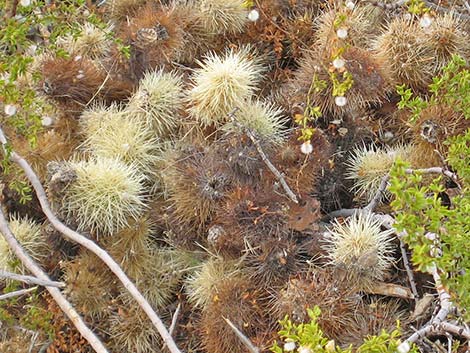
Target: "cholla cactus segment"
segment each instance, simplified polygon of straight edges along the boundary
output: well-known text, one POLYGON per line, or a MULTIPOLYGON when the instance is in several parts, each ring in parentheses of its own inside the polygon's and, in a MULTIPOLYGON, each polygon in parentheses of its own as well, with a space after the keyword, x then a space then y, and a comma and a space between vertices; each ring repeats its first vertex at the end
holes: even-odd
POLYGON ((146 4, 146 0, 111 0, 104 2, 110 17, 117 20, 125 18, 136 11, 142 6, 146 4))
POLYGON ((228 119, 227 114, 231 112, 234 108, 241 108, 254 93, 261 78, 261 74, 262 70, 258 62, 248 59, 248 53, 244 51, 238 53, 230 50, 223 57, 213 53, 207 55, 204 61, 199 63, 201 67, 195 71, 192 78, 193 82, 193 86, 189 93, 189 99, 191 106, 189 110, 190 114, 195 118, 204 126, 217 125, 224 122, 228 119))
MULTIPOLYGON (((40 225, 37 224, 32 220, 28 218, 21 218, 13 216, 9 222, 9 228, 17 240, 30 256, 35 260, 39 262, 47 257, 49 250, 47 243, 42 234, 40 225)), ((6 241, 3 237, 0 237, 0 269, 8 271, 25 273, 26 269, 16 257, 6 241)))
POLYGON ((217 286, 221 284, 223 281, 235 276, 240 273, 233 261, 227 261, 221 258, 211 258, 204 263, 196 272, 186 279, 185 283, 186 293, 187 293, 189 302, 195 307, 204 308, 211 300, 215 291, 217 291, 217 286))
POLYGON ((77 178, 66 188, 64 198, 62 202, 66 217, 73 222, 77 223, 79 230, 85 230, 95 232, 99 235, 110 235, 128 225, 129 219, 137 219, 142 213, 145 208, 143 189, 143 182, 145 178, 134 164, 126 164, 118 159, 97 157, 88 161, 69 162, 70 166, 76 174, 77 178))
POLYGON ((372 39, 375 35, 383 15, 372 6, 357 6, 345 17, 345 13, 337 9, 328 9, 317 18, 314 22, 316 40, 316 44, 323 48, 331 49, 332 44, 336 41, 337 37, 343 39, 347 39, 348 44, 364 49, 369 47, 372 39), (337 22, 341 22, 341 27, 338 27, 337 22))
POLYGON ((388 230, 382 231, 380 222, 373 218, 371 213, 366 214, 360 213, 349 218, 345 223, 341 223, 336 220, 332 228, 328 230, 325 236, 327 243, 324 247, 330 260, 330 264, 345 271, 350 277, 356 281, 360 288, 365 288, 371 284, 373 280, 383 280, 386 276, 388 270, 394 261, 393 254, 392 236, 393 230, 388 230))
POLYGON ((157 136, 162 137, 166 136, 176 128, 178 123, 178 113, 183 103, 182 80, 180 76, 173 72, 165 72, 162 70, 148 72, 140 82, 138 90, 133 94, 125 111, 131 117, 135 117, 145 122, 149 128, 151 128, 157 136))
POLYGON ((72 303, 82 312, 95 319, 101 319, 105 317, 108 308, 112 300, 112 294, 116 289, 116 280, 111 272, 100 259, 90 252, 86 251, 81 251, 81 253, 73 260, 63 264, 63 278, 67 286, 64 292, 72 303))
POLYGON ((161 340, 160 335, 148 318, 144 311, 134 302, 129 305, 123 305, 110 316, 108 322, 110 329, 109 328, 110 345, 113 351, 119 352, 120 351, 136 353, 153 353, 157 352, 156 347, 161 347, 161 340))
POLYGON ((150 176, 154 172, 160 149, 158 140, 154 137, 152 132, 143 121, 129 118, 122 110, 110 108, 102 115, 87 113, 82 116, 81 123, 82 130, 86 138, 82 145, 83 149, 96 157, 116 158, 128 164, 135 164, 146 176, 150 176))
POLYGON ((382 35, 378 37, 374 43, 374 48, 377 52, 379 58, 384 61, 384 65, 388 68, 396 84, 406 84, 414 88, 424 88, 431 81, 434 62, 433 54, 423 29, 417 23, 412 20, 404 18, 396 18, 389 23, 386 30, 382 35))
POLYGON ((437 16, 432 22, 425 34, 426 41, 431 48, 434 58, 433 62, 434 68, 433 76, 437 75, 441 69, 449 63, 453 55, 459 55, 467 60, 470 56, 470 44, 468 40, 468 33, 465 28, 465 23, 452 13, 445 13, 447 14, 437 16))
POLYGON ((390 170, 397 158, 405 161, 409 160, 413 153, 413 148, 409 145, 399 145, 395 147, 388 147, 384 149, 375 148, 375 145, 358 147, 354 149, 347 163, 348 170, 346 177, 354 180, 354 184, 353 189, 356 193, 356 198, 369 201, 373 198, 381 183, 383 178, 390 170))
POLYGON ((248 12, 244 5, 244 0, 200 0, 197 10, 198 17, 207 31, 212 34, 234 34, 242 32, 245 25, 248 21, 248 12))
MULTIPOLYGON (((241 109, 236 114, 237 122, 253 132, 264 141, 274 143, 280 143, 284 140, 286 132, 285 127, 288 119, 282 114, 282 110, 267 102, 254 101, 252 102, 248 102, 239 108, 241 109)), ((237 131, 239 128, 232 123, 229 123, 224 126, 224 130, 233 131, 237 131)))
POLYGON ((59 44, 70 53, 76 55, 82 55, 91 59, 96 60, 105 59, 110 54, 113 43, 110 34, 114 28, 111 24, 104 28, 100 28, 91 23, 86 23, 79 26, 79 36, 74 36, 70 35, 63 38, 59 38, 59 44))

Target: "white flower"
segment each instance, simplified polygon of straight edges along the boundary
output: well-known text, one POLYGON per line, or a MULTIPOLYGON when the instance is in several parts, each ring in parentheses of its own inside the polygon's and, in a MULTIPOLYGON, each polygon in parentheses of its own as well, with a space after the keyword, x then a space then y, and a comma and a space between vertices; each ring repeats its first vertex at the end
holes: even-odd
POLYGON ((433 21, 431 17, 428 15, 426 14, 421 18, 419 23, 422 28, 426 28, 430 27, 433 21))
POLYGON ((313 147, 310 142, 311 141, 305 141, 301 146, 301 152, 305 154, 309 154, 313 151, 313 147))
POLYGON ((336 58, 332 63, 333 65, 336 69, 340 69, 340 68, 344 67, 345 63, 345 61, 344 60, 340 58, 336 58))
POLYGON ((248 15, 248 19, 253 22, 257 21, 259 18, 259 13, 257 9, 254 9, 250 11, 248 15))
POLYGON ((11 116, 15 115, 17 111, 17 107, 16 106, 11 104, 6 104, 4 108, 4 111, 6 115, 11 116))
POLYGON ((301 346, 303 347, 299 347, 298 352, 299 353, 312 353, 312 351, 309 347, 301 346))
POLYGON ((293 351, 296 347, 296 346, 295 342, 287 342, 285 343, 284 344, 284 351, 293 351))
POLYGON ((337 34, 338 38, 343 39, 347 38, 348 34, 348 30, 345 28, 340 28, 337 30, 337 34))
POLYGON ((339 96, 335 97, 335 104, 340 107, 342 107, 346 105, 347 104, 347 100, 346 97, 342 96, 339 96))
POLYGON ((53 121, 54 121, 53 118, 52 118, 48 116, 44 116, 43 118, 42 116, 41 122, 42 126, 48 127, 48 126, 52 125, 53 121))
POLYGON ((80 55, 78 55, 74 57, 74 61, 78 61, 82 59, 82 56, 80 55))
POLYGON ((21 6, 22 6, 26 7, 31 5, 31 0, 21 0, 20 2, 21 6))
POLYGON ((355 3, 352 1, 348 1, 346 2, 346 6, 349 10, 353 10, 355 6, 355 3))

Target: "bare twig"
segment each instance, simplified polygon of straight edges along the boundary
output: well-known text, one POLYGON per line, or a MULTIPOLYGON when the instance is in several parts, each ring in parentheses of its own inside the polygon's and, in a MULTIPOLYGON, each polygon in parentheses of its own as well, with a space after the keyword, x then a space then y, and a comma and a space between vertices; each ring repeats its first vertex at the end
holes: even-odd
MULTIPOLYGON (((117 277, 147 315, 161 336, 164 342, 172 353, 182 353, 179 349, 160 318, 146 299, 137 288, 112 257, 103 249, 90 239, 71 229, 61 222, 51 209, 49 202, 44 189, 39 179, 26 160, 24 159, 14 151, 10 151, 9 155, 10 159, 22 168, 35 191, 43 212, 53 227, 67 238, 81 245, 91 251, 102 260, 117 277)), ((7 142, 1 128, 0 127, 0 141, 4 146, 7 142)))
POLYGON ((382 1, 370 0, 363 0, 363 2, 369 3, 374 6, 379 7, 385 10, 394 10, 404 5, 407 1, 408 0, 399 0, 393 3, 387 3, 382 1))
POLYGON ((414 297, 413 293, 407 288, 396 284, 390 283, 379 282, 375 282, 371 287, 366 289, 365 292, 372 294, 376 294, 381 295, 401 298, 406 299, 413 299, 414 297))
POLYGON ((27 288, 28 289, 23 289, 11 292, 1 295, 0 296, 0 300, 4 300, 30 293, 36 290, 37 290, 38 287, 36 285, 35 287, 27 288))
POLYGON ((53 341, 49 340, 43 344, 40 349, 38 353, 45 353, 49 347, 52 343, 52 342, 53 341))
POLYGON ((249 338, 244 335, 229 319, 224 317, 224 319, 229 326, 235 334, 251 353, 260 353, 260 352, 259 348, 254 345, 249 339, 249 338))
POLYGON ((446 13, 450 12, 455 16, 460 18, 461 19, 466 20, 470 20, 470 16, 456 11, 455 10, 454 8, 450 8, 450 9, 439 5, 427 0, 424 0, 425 5, 430 8, 438 12, 442 13, 446 13))
POLYGON ((178 319, 178 316, 181 309, 181 303, 179 303, 172 318, 172 321, 169 330, 170 335, 174 336, 173 335, 174 331, 175 330, 178 319))
MULTIPOLYGON (((62 310, 72 322, 80 333, 89 343, 97 353, 108 353, 107 349, 99 339, 86 325, 83 320, 63 295, 59 289, 55 287, 50 287, 46 286, 46 288, 62 310)), ((2 207, 0 207, 0 231, 3 235, 8 245, 16 256, 35 277, 46 281, 50 281, 49 277, 23 249, 14 236, 10 229, 3 213, 2 207)))
POLYGON ((17 274, 9 272, 2 270, 0 270, 0 278, 6 278, 14 280, 23 282, 29 284, 34 284, 43 286, 56 287, 60 288, 65 287, 65 283, 61 282, 53 281, 46 281, 32 276, 22 275, 17 274))
POLYGON ((416 283, 414 279, 414 276, 413 271, 409 262, 406 250, 405 245, 401 237, 399 237, 400 246, 402 257, 403 264, 407 274, 410 285, 410 287, 416 302, 419 300, 419 295, 417 291, 416 283))
POLYGON ((374 196, 367 206, 364 207, 364 211, 368 211, 371 212, 375 209, 382 199, 384 193, 385 193, 390 177, 389 173, 383 177, 380 185, 374 196))
POLYGON ((228 114, 228 116, 234 124, 235 124, 245 132, 252 142, 257 150, 261 158, 271 172, 274 174, 286 193, 289 198, 295 203, 299 203, 298 199, 294 192, 291 189, 287 183, 284 177, 275 166, 274 166, 265 153, 261 145, 256 137, 254 132, 242 125, 236 120, 236 116, 235 113, 239 110, 236 107, 233 111, 228 114))

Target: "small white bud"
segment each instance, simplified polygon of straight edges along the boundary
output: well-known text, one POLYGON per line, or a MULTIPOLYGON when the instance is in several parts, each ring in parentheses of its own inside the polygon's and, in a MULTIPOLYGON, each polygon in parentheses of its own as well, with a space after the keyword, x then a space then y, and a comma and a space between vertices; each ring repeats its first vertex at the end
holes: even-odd
POLYGON ((9 81, 10 77, 10 73, 9 72, 5 72, 1 74, 0 75, 0 80, 7 81, 9 81))
POLYGON ((309 347, 301 346, 303 347, 299 347, 298 352, 299 353, 312 353, 312 351, 309 347))
POLYGON ((287 342, 285 343, 284 344, 284 351, 293 351, 296 347, 296 346, 295 342, 287 342))
POLYGON ((82 56, 80 55, 78 55, 74 57, 74 61, 78 61, 82 59, 82 56))
POLYGON ((421 18, 419 23, 422 28, 429 28, 431 25, 433 21, 431 17, 428 15, 426 14, 421 18))
POLYGON ((335 342, 334 340, 330 340, 325 346, 325 350, 328 352, 334 352, 335 350, 335 342))
POLYGON ((386 141, 390 141, 394 136, 393 132, 389 131, 386 131, 383 135, 383 140, 386 141))
POLYGON ((342 107, 346 105, 347 104, 347 100, 346 97, 342 96, 339 96, 335 97, 335 104, 340 107, 342 107))
POLYGON ((355 6, 355 3, 352 1, 348 1, 346 2, 346 6, 349 10, 353 10, 355 6))
POLYGON ((11 104, 6 104, 4 108, 4 111, 7 116, 11 116, 15 115, 17 111, 17 107, 16 106, 11 104))
POLYGON ((343 39, 347 38, 348 34, 348 30, 345 28, 340 28, 337 30, 337 34, 338 38, 343 39))
POLYGON ((259 18, 259 13, 257 9, 255 9, 251 10, 248 14, 248 19, 253 22, 257 21, 259 18))
POLYGON ((412 18, 412 14, 408 12, 407 13, 403 15, 403 18, 406 20, 411 20, 412 18))
POLYGON ((433 241, 437 239, 437 235, 434 233, 429 232, 425 234, 425 237, 430 240, 433 241))
POLYGON ((52 125, 54 121, 52 117, 47 116, 43 116, 45 117, 42 117, 41 122, 42 126, 43 126, 47 127, 52 125))
POLYGON ((21 6, 22 6, 26 7, 31 5, 31 0, 21 0, 20 2, 21 6))
POLYGON ((344 60, 340 58, 335 58, 337 59, 334 59, 332 63, 335 68, 338 69, 343 68, 345 64, 345 61, 344 60))
POLYGON ((75 77, 78 79, 82 79, 86 76, 83 74, 79 74, 75 77))
POLYGON ((313 147, 310 141, 307 141, 302 144, 300 149, 303 154, 309 154, 313 152, 313 147))

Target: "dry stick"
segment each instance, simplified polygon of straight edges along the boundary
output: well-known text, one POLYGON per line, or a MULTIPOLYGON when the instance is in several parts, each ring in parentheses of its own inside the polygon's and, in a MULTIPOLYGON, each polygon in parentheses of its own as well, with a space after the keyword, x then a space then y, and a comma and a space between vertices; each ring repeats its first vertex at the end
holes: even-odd
POLYGON ((399 0, 394 3, 388 3, 379 1, 369 0, 364 0, 363 2, 369 3, 374 6, 376 6, 382 8, 386 10, 394 10, 404 5, 407 1, 408 0, 399 0))
POLYGON ((248 349, 251 353, 259 353, 260 351, 249 339, 227 318, 224 317, 224 319, 229 326, 235 334, 240 340, 248 349))
POLYGON ((378 205, 382 199, 382 197, 385 192, 391 175, 388 174, 383 177, 380 185, 374 196, 367 206, 365 206, 363 210, 367 212, 373 212, 374 210, 378 205))
POLYGON ((181 308, 181 303, 179 303, 177 307, 173 316, 171 324, 169 330, 170 335, 174 336, 173 335, 174 331, 176 327, 177 322, 179 313, 181 308))
MULTIPOLYGON (((112 257, 103 249, 94 242, 86 237, 68 227, 60 221, 51 209, 44 189, 39 179, 26 160, 12 150, 9 154, 9 158, 21 167, 34 189, 41 206, 42 210, 54 228, 64 235, 67 238, 83 246, 92 252, 101 259, 118 278, 123 285, 147 315, 160 334, 164 342, 172 353, 181 353, 162 321, 145 298, 112 257)), ((0 143, 4 145, 7 143, 6 139, 0 127, 0 143)))
POLYGON ((291 189, 287 183, 283 176, 272 163, 267 156, 261 146, 254 133, 249 129, 241 125, 236 119, 235 113, 239 110, 236 107, 233 111, 228 114, 228 116, 231 120, 234 123, 240 128, 245 131, 248 136, 254 145, 261 157, 263 161, 267 166, 271 172, 275 175, 277 179, 280 183, 287 195, 294 203, 298 204, 299 202, 297 197, 291 189))
POLYGON ((0 278, 6 278, 14 280, 23 282, 29 284, 34 284, 43 286, 56 287, 62 288, 65 287, 65 283, 61 282, 51 281, 46 281, 32 276, 22 275, 17 274, 9 272, 2 270, 0 270, 0 278))
POLYGON ((461 19, 466 20, 470 20, 470 16, 456 11, 453 9, 449 9, 445 7, 435 4, 430 1, 426 0, 424 0, 425 5, 430 8, 433 9, 438 12, 443 13, 451 13, 455 16, 460 18, 461 19))
POLYGON ((35 287, 27 288, 28 289, 23 289, 11 292, 1 295, 0 296, 0 300, 4 300, 15 297, 30 293, 31 292, 35 291, 38 287, 36 285, 35 287))
MULTIPOLYGON (((46 286, 46 288, 62 310, 72 322, 79 332, 84 337, 97 353, 108 353, 108 351, 99 339, 86 325, 82 319, 58 288, 46 286)), ((5 218, 2 208, 0 206, 0 231, 3 235, 7 243, 15 255, 28 270, 38 278, 46 281, 50 281, 48 276, 24 250, 18 242, 11 231, 5 218)))
POLYGON ((402 239, 402 237, 398 236, 399 240, 403 263, 407 274, 411 289, 412 292, 414 296, 416 303, 417 303, 419 299, 419 295, 417 291, 417 288, 416 283, 414 279, 414 275, 407 255, 405 245, 402 239))

